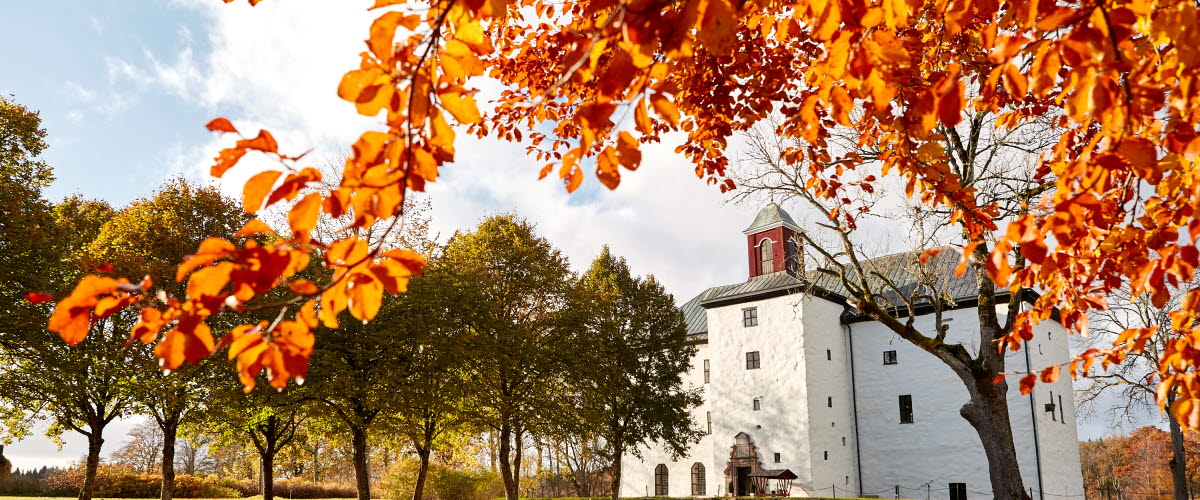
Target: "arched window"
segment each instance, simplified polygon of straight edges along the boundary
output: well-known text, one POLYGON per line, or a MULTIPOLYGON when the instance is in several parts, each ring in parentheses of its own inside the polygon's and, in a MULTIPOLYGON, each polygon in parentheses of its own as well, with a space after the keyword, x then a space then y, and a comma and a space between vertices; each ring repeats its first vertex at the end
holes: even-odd
POLYGON ((771 273, 775 271, 773 257, 773 242, 769 239, 765 239, 760 242, 760 251, 761 273, 766 274, 771 273))
POLYGON ((665 464, 659 464, 655 469, 654 496, 668 496, 668 470, 665 464))
POLYGON ((691 467, 692 487, 692 496, 706 495, 705 468, 702 463, 697 462, 691 467))

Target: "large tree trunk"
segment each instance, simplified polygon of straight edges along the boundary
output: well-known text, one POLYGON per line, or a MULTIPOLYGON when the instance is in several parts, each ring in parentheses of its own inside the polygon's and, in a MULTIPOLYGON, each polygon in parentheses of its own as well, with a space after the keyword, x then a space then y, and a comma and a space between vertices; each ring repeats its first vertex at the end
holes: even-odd
POLYGON ((422 447, 417 449, 417 453, 420 461, 416 480, 414 485, 413 500, 421 500, 422 498, 424 485, 426 480, 428 465, 429 465, 430 451, 428 447, 422 447))
POLYGON ((519 500, 516 479, 513 474, 512 464, 510 462, 510 458, 512 431, 509 422, 506 421, 501 427, 499 435, 499 448, 498 455, 501 475, 504 485, 506 500, 519 500))
POLYGON ((274 453, 272 449, 268 452, 264 452, 260 453, 261 485, 263 500, 273 500, 273 479, 274 453))
POLYGON ((81 488, 78 499, 81 500, 91 500, 94 494, 97 472, 100 461, 100 456, 104 440, 102 436, 103 425, 92 425, 88 437, 88 453, 86 459, 84 482, 81 488))
POLYGON ((1007 403, 1007 382, 993 383, 991 371, 984 373, 979 370, 974 370, 974 379, 968 388, 972 398, 961 408, 960 413, 975 429, 982 443, 987 459, 993 499, 1031 500, 1020 475, 1007 403))
POLYGON ((175 448, 179 425, 178 418, 173 418, 163 422, 160 426, 163 432, 163 442, 161 472, 162 474, 160 496, 160 500, 172 500, 175 486, 175 448))
MULTIPOLYGON (((619 452, 613 454, 612 461, 612 470, 610 482, 610 493, 609 497, 613 500, 617 500, 619 495, 622 476, 621 454, 619 452)), ((614 448, 619 449, 621 448, 613 446, 614 448)))
MULTIPOLYGON (((1174 500, 1188 500, 1189 496, 1186 473, 1187 465, 1187 461, 1184 446, 1184 436, 1178 422, 1169 411, 1167 413, 1171 435, 1172 445, 1172 458, 1170 462, 1172 472, 1174 489, 1174 500)), ((1175 398, 1174 392, 1169 394, 1168 408, 1175 398)))
POLYGON ((369 473, 367 433, 365 428, 361 426, 351 426, 352 434, 353 459, 357 493, 358 500, 370 500, 370 480, 369 473))

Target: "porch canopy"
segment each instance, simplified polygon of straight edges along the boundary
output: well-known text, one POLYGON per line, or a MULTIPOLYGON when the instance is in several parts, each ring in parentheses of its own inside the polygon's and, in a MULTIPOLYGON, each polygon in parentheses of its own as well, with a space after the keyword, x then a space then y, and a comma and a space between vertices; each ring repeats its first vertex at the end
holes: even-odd
POLYGON ((760 496, 780 496, 784 497, 789 496, 790 492, 791 482, 799 477, 787 469, 760 469, 750 473, 749 476, 754 483, 757 495, 760 496))

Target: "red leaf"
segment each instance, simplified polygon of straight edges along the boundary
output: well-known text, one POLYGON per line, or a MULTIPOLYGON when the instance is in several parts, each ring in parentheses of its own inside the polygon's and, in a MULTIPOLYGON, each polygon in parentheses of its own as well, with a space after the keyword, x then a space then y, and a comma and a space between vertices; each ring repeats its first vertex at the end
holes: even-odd
POLYGON ((28 292, 25 297, 28 302, 35 305, 44 303, 53 300, 53 296, 44 293, 38 292, 28 292))
POLYGON ((225 133, 238 133, 238 132, 228 119, 222 117, 218 117, 209 122, 205 127, 210 131, 225 133))
POLYGON ((1019 385, 1020 393, 1023 395, 1028 395, 1032 390, 1037 380, 1037 375, 1030 373, 1025 376, 1020 380, 1019 385))

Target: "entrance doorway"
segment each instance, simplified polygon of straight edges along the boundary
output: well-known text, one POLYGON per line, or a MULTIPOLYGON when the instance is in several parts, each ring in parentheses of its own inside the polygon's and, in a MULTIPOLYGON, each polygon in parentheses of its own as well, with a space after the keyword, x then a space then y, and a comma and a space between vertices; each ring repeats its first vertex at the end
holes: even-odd
POLYGON ((735 487, 736 489, 735 496, 748 496, 750 493, 749 489, 751 480, 749 476, 751 472, 751 467, 736 467, 736 476, 735 487))

